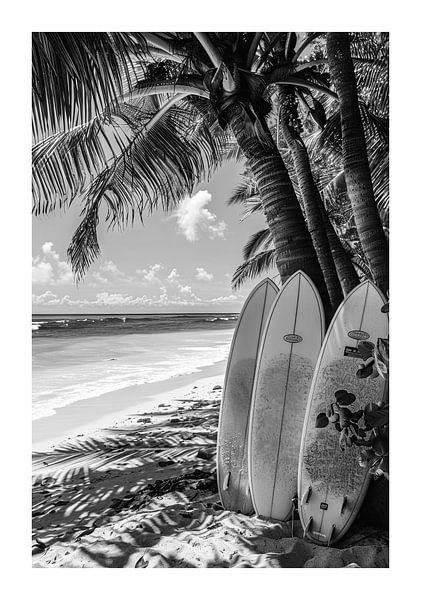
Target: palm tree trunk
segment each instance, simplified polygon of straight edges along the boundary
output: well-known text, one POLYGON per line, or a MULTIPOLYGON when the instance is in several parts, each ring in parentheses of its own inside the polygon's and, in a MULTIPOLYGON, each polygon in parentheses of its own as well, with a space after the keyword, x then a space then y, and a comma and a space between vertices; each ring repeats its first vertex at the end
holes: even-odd
POLYGON ((352 262, 344 249, 340 240, 330 220, 322 201, 321 210, 326 233, 328 239, 336 270, 341 286, 344 297, 361 282, 360 281, 352 262))
POLYGON ((290 123, 295 109, 295 95, 293 91, 285 88, 280 88, 280 125, 282 135, 291 154, 301 194, 307 225, 319 263, 321 267, 330 299, 332 314, 343 299, 343 294, 328 240, 321 210, 321 198, 313 177, 307 151, 299 133, 290 123))
POLYGON ((378 211, 376 206, 368 160, 364 132, 359 109, 356 80, 351 56, 349 35, 345 32, 327 34, 327 50, 328 62, 332 81, 338 94, 341 118, 343 159, 346 184, 354 215, 358 234, 365 254, 369 262, 374 281, 385 293, 388 289, 388 250, 387 243, 378 211))
POLYGON ((325 309, 329 313, 330 303, 325 282, 300 206, 284 163, 270 135, 266 133, 258 120, 253 124, 240 103, 233 103, 225 113, 234 135, 248 162, 249 167, 256 181, 264 212, 276 252, 276 263, 282 282, 299 269, 303 270, 314 282, 320 293, 325 309))

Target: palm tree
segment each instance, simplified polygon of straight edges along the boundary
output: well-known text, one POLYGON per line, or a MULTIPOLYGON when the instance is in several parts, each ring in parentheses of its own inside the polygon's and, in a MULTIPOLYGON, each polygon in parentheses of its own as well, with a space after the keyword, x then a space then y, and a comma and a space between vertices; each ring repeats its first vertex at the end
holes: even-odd
POLYGON ((318 71, 325 58, 300 64, 301 53, 321 34, 308 34, 300 44, 294 34, 247 33, 75 34, 34 34, 34 130, 37 141, 34 150, 34 211, 38 214, 65 207, 77 197, 82 199, 82 220, 69 247, 69 255, 76 274, 81 277, 100 252, 95 231, 104 205, 109 226, 124 226, 136 216, 160 206, 167 211, 227 157, 239 154, 232 144, 233 136, 254 174, 275 248, 278 269, 283 280, 298 268, 305 269, 317 284, 327 307, 329 301, 323 276, 288 172, 264 119, 271 108, 272 93, 280 84, 335 97, 318 71))
MULTIPOLYGON (((184 34, 126 34, 130 41, 129 60, 119 53, 115 56, 125 65, 115 98, 107 103, 103 101, 109 89, 107 63, 96 61, 107 74, 105 78, 99 69, 96 77, 105 82, 98 89, 84 91, 79 103, 85 110, 72 110, 60 95, 61 79, 75 78, 70 95, 75 97, 84 88, 83 63, 91 54, 78 53, 78 62, 59 67, 62 49, 56 38, 52 40, 43 33, 36 43, 43 48, 34 64, 35 102, 44 108, 34 110, 37 131, 53 130, 52 135, 36 144, 34 152, 35 212, 39 214, 65 206, 83 192, 83 219, 75 235, 69 252, 73 267, 80 276, 99 253, 96 232, 102 202, 106 205, 111 225, 127 223, 138 212, 155 208, 160 201, 167 210, 187 191, 202 177, 223 160, 223 149, 228 135, 217 128, 217 124, 229 127, 255 175, 277 254, 277 265, 283 280, 298 268, 304 268, 315 282, 327 302, 327 294, 322 273, 296 197, 284 164, 265 122, 265 114, 271 106, 262 98, 266 88, 275 84, 283 76, 274 63, 264 76, 260 73, 262 65, 275 58, 273 38, 259 34, 184 34), (48 117, 56 104, 60 109, 59 117, 51 124, 48 117), (39 84, 46 81, 49 71, 56 77, 53 88, 39 84), (191 143, 181 159, 180 145, 184 137, 191 143), (73 129, 62 132, 54 131, 61 123, 74 125, 73 129), (182 122, 191 110, 188 136, 182 122), (82 113, 92 116, 86 123, 81 117, 82 113), (108 143, 108 155, 103 149, 105 139, 108 143), (98 95, 102 103, 93 101, 98 95), (43 106, 48 95, 48 107, 43 106)), ((87 36, 82 43, 89 49, 92 40, 87 36)), ((77 34, 65 34, 77 45, 77 34)), ((319 90, 330 91, 319 84, 312 84, 319 90)), ((117 45, 112 37, 108 52, 117 45)), ((288 72, 282 80, 288 86, 288 72)))
POLYGON ((294 89, 281 86, 279 92, 280 114, 280 128, 282 136, 286 143, 291 155, 300 190, 306 217, 307 226, 310 233, 317 256, 322 269, 329 295, 331 307, 331 313, 333 314, 343 298, 341 287, 326 230, 326 222, 323 218, 322 211, 322 201, 313 177, 307 150, 301 137, 294 89))
MULTIPOLYGON (((356 269, 365 278, 371 278, 371 275, 358 246, 358 241, 353 238, 349 239, 348 229, 344 231, 339 238, 331 222, 330 217, 322 204, 322 214, 324 226, 344 296, 360 282, 356 269)), ((276 266, 274 251, 269 228, 265 228, 252 235, 244 247, 243 252, 244 262, 237 267, 232 279, 232 285, 234 289, 238 288, 248 279, 256 277, 272 269, 276 266)), ((260 213, 262 208, 257 188, 249 172, 245 172, 242 180, 229 199, 228 204, 241 204, 244 208, 243 219, 255 213, 260 213)), ((288 155, 284 154, 284 158, 301 204, 303 205, 299 188, 293 173, 293 165, 288 164, 288 155)))
POLYGON ((371 176, 363 127, 358 99, 357 86, 350 48, 350 39, 348 33, 328 33, 327 38, 327 54, 331 77, 339 98, 341 122, 344 169, 347 190, 351 203, 359 238, 368 261, 374 280, 383 291, 388 291, 388 249, 385 235, 376 205, 371 176))
MULTIPOLYGON (((301 137, 303 130, 305 143, 309 144, 311 169, 306 173, 308 184, 322 191, 324 202, 319 203, 329 243, 329 255, 332 253, 344 295, 359 283, 356 268, 361 277, 372 278, 369 267, 356 234, 355 224, 343 174, 340 116, 336 101, 328 96, 320 97, 320 101, 311 96, 308 90, 303 94, 300 89, 289 86, 283 89, 283 93, 289 96, 289 102, 284 102, 284 111, 278 99, 278 108, 275 125, 278 144, 293 181, 298 178, 292 173, 299 163, 296 159, 293 166, 282 147, 282 138, 278 134, 284 130, 284 138, 289 144, 290 150, 294 148, 294 140, 304 156, 300 163, 301 169, 305 163, 306 148, 301 137), (297 107, 293 104, 292 89, 300 102, 297 107), (340 241, 330 219, 332 219, 340 236, 340 241), (329 217, 324 206, 325 202, 329 209, 329 217), (317 188, 313 176, 318 180, 317 188)), ((387 75, 388 35, 354 34, 352 42, 352 50, 357 78, 361 113, 366 137, 369 141, 367 146, 376 204, 383 223, 387 224, 388 200, 388 143, 387 128, 388 106, 388 79, 387 75)), ((257 275, 274 264, 269 232, 265 230, 254 235, 244 249, 244 263, 238 267, 233 280, 235 286, 239 286, 246 277, 257 275)), ((248 175, 231 198, 231 202, 246 204, 246 215, 259 209, 258 193, 248 175)), ((322 36, 310 55, 300 66, 301 76, 305 78, 308 64, 317 64, 321 70, 320 77, 325 76, 327 62, 324 37, 322 36)), ((306 216, 313 210, 314 200, 312 194, 307 194, 307 202, 296 185, 296 190, 306 216)))

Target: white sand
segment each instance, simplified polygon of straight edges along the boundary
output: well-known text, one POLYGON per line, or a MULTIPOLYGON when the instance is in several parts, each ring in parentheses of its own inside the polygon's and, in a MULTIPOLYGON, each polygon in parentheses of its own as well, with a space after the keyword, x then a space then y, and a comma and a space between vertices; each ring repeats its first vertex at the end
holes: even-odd
POLYGON ((33 567, 52 567, 142 567, 241 567, 343 567, 355 564, 361 567, 388 567, 388 538, 386 533, 357 523, 336 548, 320 547, 302 539, 302 530, 298 520, 287 523, 272 523, 223 510, 218 497, 215 474, 215 460, 217 429, 221 389, 212 389, 217 385, 222 387, 223 376, 219 374, 199 380, 182 398, 179 388, 169 401, 168 394, 154 399, 155 408, 142 406, 142 412, 133 413, 117 426, 69 440, 44 453, 33 453, 33 567))

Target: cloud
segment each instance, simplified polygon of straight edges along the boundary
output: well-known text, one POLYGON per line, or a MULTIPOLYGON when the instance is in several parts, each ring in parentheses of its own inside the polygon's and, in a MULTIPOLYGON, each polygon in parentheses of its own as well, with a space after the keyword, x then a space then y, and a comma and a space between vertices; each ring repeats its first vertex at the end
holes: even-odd
MULTIPOLYGON (((33 295, 33 307, 43 307, 57 312, 64 311, 96 311, 101 312, 125 310, 132 311, 163 309, 176 310, 184 307, 188 310, 194 307, 209 308, 232 304, 237 309, 238 303, 242 301, 243 296, 232 294, 208 299, 199 297, 188 284, 176 268, 167 269, 160 263, 153 264, 143 269, 138 269, 134 275, 126 275, 111 261, 107 261, 93 274, 96 281, 105 284, 114 281, 128 281, 144 286, 146 294, 136 296, 127 292, 123 293, 108 290, 97 293, 95 299, 74 299, 67 295, 61 296, 50 289, 38 295, 33 295)), ((45 285, 55 284, 59 277, 58 263, 62 262, 50 243, 45 243, 43 247, 44 258, 37 257, 34 262, 34 279, 45 285), (46 261, 47 255, 51 262, 46 261)), ((196 267, 195 272, 196 279, 206 281, 213 279, 213 274, 208 272, 202 267, 196 267)))
POLYGON ((176 299, 179 298, 178 294, 181 294, 185 299, 187 298, 195 302, 197 301, 200 302, 200 298, 193 292, 191 286, 185 284, 181 281, 180 276, 176 268, 173 268, 169 274, 166 279, 166 283, 161 286, 162 296, 168 298, 167 289, 169 286, 169 291, 173 293, 173 295, 176 299))
POLYGON ((200 281, 211 281, 214 277, 215 276, 211 273, 207 272, 204 268, 200 267, 196 267, 196 279, 200 281))
POLYGON ((149 283, 153 283, 155 282, 160 283, 160 279, 159 279, 158 275, 164 268, 162 264, 158 263, 150 266, 146 269, 140 269, 136 270, 136 274, 140 276, 143 280, 149 283))
POLYGON ((38 256, 36 259, 33 259, 32 266, 32 280, 33 284, 49 284, 53 282, 54 276, 54 272, 53 268, 51 264, 40 260, 38 256))
POLYGON ((243 296, 232 294, 231 294, 227 296, 222 296, 209 300, 209 302, 214 304, 223 303, 229 303, 238 302, 244 298, 243 296))
POLYGON ((171 295, 171 291, 164 287, 161 288, 161 294, 157 297, 149 297, 145 295, 135 297, 129 294, 102 292, 97 294, 94 300, 81 299, 75 300, 68 295, 61 297, 49 290, 39 295, 33 294, 32 299, 33 306, 54 307, 70 307, 78 309, 83 309, 130 308, 128 309, 147 307, 151 308, 174 307, 187 307, 228 304, 238 304, 244 297, 233 294, 226 296, 222 296, 208 300, 200 298, 191 292, 190 286, 185 286, 189 291, 176 295, 171 295))
POLYGON ((53 242, 45 242, 41 248, 43 256, 40 257, 39 255, 32 259, 32 278, 33 284, 56 285, 64 284, 64 285, 73 283, 73 274, 70 265, 65 261, 61 261, 58 253, 53 248, 53 242))
POLYGON ((217 216, 204 207, 212 200, 211 194, 207 190, 197 192, 193 197, 185 197, 175 212, 175 216, 180 231, 190 242, 198 241, 200 232, 204 233, 211 239, 224 238, 227 227, 226 223, 222 221, 217 222, 217 216))
POLYGON ((133 277, 126 274, 119 269, 113 261, 109 260, 100 266, 98 271, 93 272, 92 275, 95 281, 102 284, 117 283, 129 283, 133 282, 133 277))
POLYGON ((221 297, 209 300, 203 300, 193 295, 193 297, 170 297, 164 288, 158 298, 151 298, 144 295, 140 297, 135 297, 127 294, 103 292, 97 294, 95 300, 72 300, 68 294, 60 298, 60 297, 49 290, 40 295, 33 294, 32 301, 34 306, 68 306, 81 308, 116 307, 141 307, 192 306, 209 304, 217 304, 221 302, 229 302, 238 301, 237 297, 233 295, 225 297, 221 297))

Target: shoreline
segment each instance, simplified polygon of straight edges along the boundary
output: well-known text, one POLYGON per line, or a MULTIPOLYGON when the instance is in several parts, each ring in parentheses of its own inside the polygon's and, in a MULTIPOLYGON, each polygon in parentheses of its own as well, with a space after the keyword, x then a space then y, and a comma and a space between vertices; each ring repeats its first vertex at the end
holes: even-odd
POLYGON ((195 379, 181 388, 175 387, 155 397, 148 406, 143 403, 116 425, 97 430, 92 434, 78 435, 47 451, 33 453, 33 568, 41 568, 340 568, 349 566, 388 568, 388 533, 358 521, 335 547, 318 546, 304 539, 300 521, 273 522, 224 510, 219 499, 216 477, 216 441, 223 381, 223 367, 219 374, 195 373, 195 379))
POLYGON ((130 411, 142 411, 150 410, 178 395, 180 397, 190 390, 196 382, 205 379, 224 376, 226 359, 189 373, 160 381, 126 387, 57 408, 55 414, 32 421, 32 451, 41 452, 50 449, 59 443, 72 438, 95 433, 98 429, 111 427, 124 422, 130 417, 130 411))

